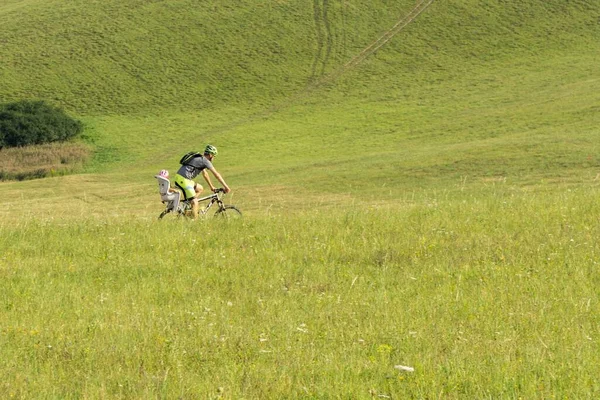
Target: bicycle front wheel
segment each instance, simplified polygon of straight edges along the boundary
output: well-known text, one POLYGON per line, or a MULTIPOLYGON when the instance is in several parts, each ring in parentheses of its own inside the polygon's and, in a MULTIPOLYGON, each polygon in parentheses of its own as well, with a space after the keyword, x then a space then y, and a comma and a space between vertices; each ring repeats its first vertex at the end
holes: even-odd
POLYGON ((230 219, 234 219, 241 218, 242 214, 240 210, 236 207, 232 205, 226 205, 221 208, 220 208, 216 211, 214 216, 220 218, 230 219))

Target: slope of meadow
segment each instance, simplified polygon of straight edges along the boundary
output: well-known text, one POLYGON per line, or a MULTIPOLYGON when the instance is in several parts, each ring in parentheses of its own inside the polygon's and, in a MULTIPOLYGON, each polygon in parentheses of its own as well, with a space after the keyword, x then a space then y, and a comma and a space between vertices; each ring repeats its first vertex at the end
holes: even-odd
POLYGON ((299 2, 207 1, 200 4, 191 0, 159 1, 70 1, 28 1, 0 6, 0 20, 4 28, 2 32, 2 71, 5 84, 3 95, 10 99, 33 96, 53 99, 77 113, 97 115, 143 113, 166 110, 190 112, 238 104, 262 106, 297 89, 361 49, 375 36, 394 22, 411 3, 407 1, 390 4, 384 1, 320 2, 313 4, 299 2))
POLYGON ((1 182, 0 217, 0 308, 0 394, 1 398, 594 398, 600 394, 598 260, 600 104, 600 3, 591 0, 437 1, 374 53, 367 50, 415 7, 415 1, 356 0, 274 1, 0 0, 0 101, 45 97, 86 122, 85 145, 95 148, 94 159, 81 174, 24 182, 1 182), (174 169, 181 154, 208 142, 221 149, 216 165, 234 189, 232 200, 245 211, 245 219, 228 223, 154 221, 161 208, 152 176, 160 168, 174 169))
MULTIPOLYGON (((55 2, 9 2, 0 8, 2 25, 0 69, 4 82, 1 98, 42 97, 55 101, 88 123, 86 138, 98 151, 88 172, 127 171, 128 181, 146 191, 154 184, 148 176, 161 168, 175 168, 180 153, 212 141, 223 150, 219 165, 234 186, 277 185, 300 191, 325 186, 341 194, 379 188, 452 187, 465 182, 498 181, 529 185, 548 181, 581 182, 596 178, 600 82, 597 70, 600 36, 597 20, 598 6, 592 1, 566 2, 562 1, 482 4, 466 1, 436 2, 377 52, 341 75, 340 66, 357 56, 412 9, 414 2, 374 2, 351 1, 302 3, 298 2, 207 2, 201 7, 190 1, 160 2, 55 2), (360 163, 360 179, 354 164, 360 163)), ((27 184, 8 185, 8 190, 27 190, 27 184)), ((132 198, 142 194, 132 189, 132 198)))

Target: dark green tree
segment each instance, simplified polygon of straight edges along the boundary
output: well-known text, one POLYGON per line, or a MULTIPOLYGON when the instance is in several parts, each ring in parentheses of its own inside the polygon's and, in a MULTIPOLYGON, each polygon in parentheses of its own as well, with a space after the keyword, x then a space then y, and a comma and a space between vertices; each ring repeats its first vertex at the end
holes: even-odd
POLYGON ((52 106, 42 101, 36 101, 24 100, 0 105, 0 147, 15 147, 61 141, 65 141, 77 135, 83 131, 83 124, 67 115, 61 108, 52 106))

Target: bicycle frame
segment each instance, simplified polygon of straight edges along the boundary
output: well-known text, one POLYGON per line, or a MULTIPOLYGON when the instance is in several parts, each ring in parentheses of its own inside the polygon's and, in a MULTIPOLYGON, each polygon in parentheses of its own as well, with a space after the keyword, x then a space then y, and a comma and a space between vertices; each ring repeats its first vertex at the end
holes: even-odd
MULTIPOLYGON (((199 215, 206 215, 213 205, 217 203, 220 209, 224 208, 222 200, 224 193, 221 188, 217 192, 197 199, 198 203, 209 201, 204 207, 199 206, 198 211, 199 215)), ((186 216, 191 213, 193 205, 191 199, 181 201, 181 202, 176 212, 181 215, 186 216)))
MULTIPOLYGON (((214 203, 218 203, 221 208, 222 206, 222 202, 219 193, 214 193, 212 194, 198 199, 198 203, 205 201, 210 200, 206 206, 204 207, 199 207, 199 214, 205 215, 207 213, 214 203)), ((191 208, 192 205, 190 200, 188 200, 188 206, 191 208)))

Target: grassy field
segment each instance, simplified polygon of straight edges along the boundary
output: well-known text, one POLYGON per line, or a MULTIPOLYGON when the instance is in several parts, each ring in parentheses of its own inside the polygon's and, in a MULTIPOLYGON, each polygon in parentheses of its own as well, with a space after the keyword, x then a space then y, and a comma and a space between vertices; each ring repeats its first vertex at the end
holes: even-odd
POLYGON ((295 215, 251 218, 228 224, 144 220, 139 218, 79 218, 76 222, 34 219, 2 226, 2 284, 3 299, 1 391, 16 398, 266 398, 591 398, 598 394, 599 278, 597 273, 599 210, 597 190, 574 190, 561 193, 517 194, 496 190, 454 199, 444 195, 362 210, 340 208, 295 215), (398 371, 397 365, 413 367, 415 372, 398 371))
MULTIPOLYGON (((57 399, 146 398, 184 399, 349 398, 596 398, 600 393, 599 249, 600 131, 600 3, 584 0, 523 1, 519 2, 455 0, 437 1, 378 50, 363 59, 359 56, 413 9, 414 1, 355 0, 275 1, 168 1, 0 0, 0 102, 42 97, 61 106, 87 126, 76 146, 93 151, 93 158, 72 175, 21 182, 0 182, 0 292, 0 397, 57 399), (211 142, 220 149, 215 165, 234 190, 228 199, 245 213, 243 221, 155 221, 161 210, 154 174, 164 167, 174 172, 181 154, 211 142)), ((4 156, 1 165, 15 165, 4 156)))

